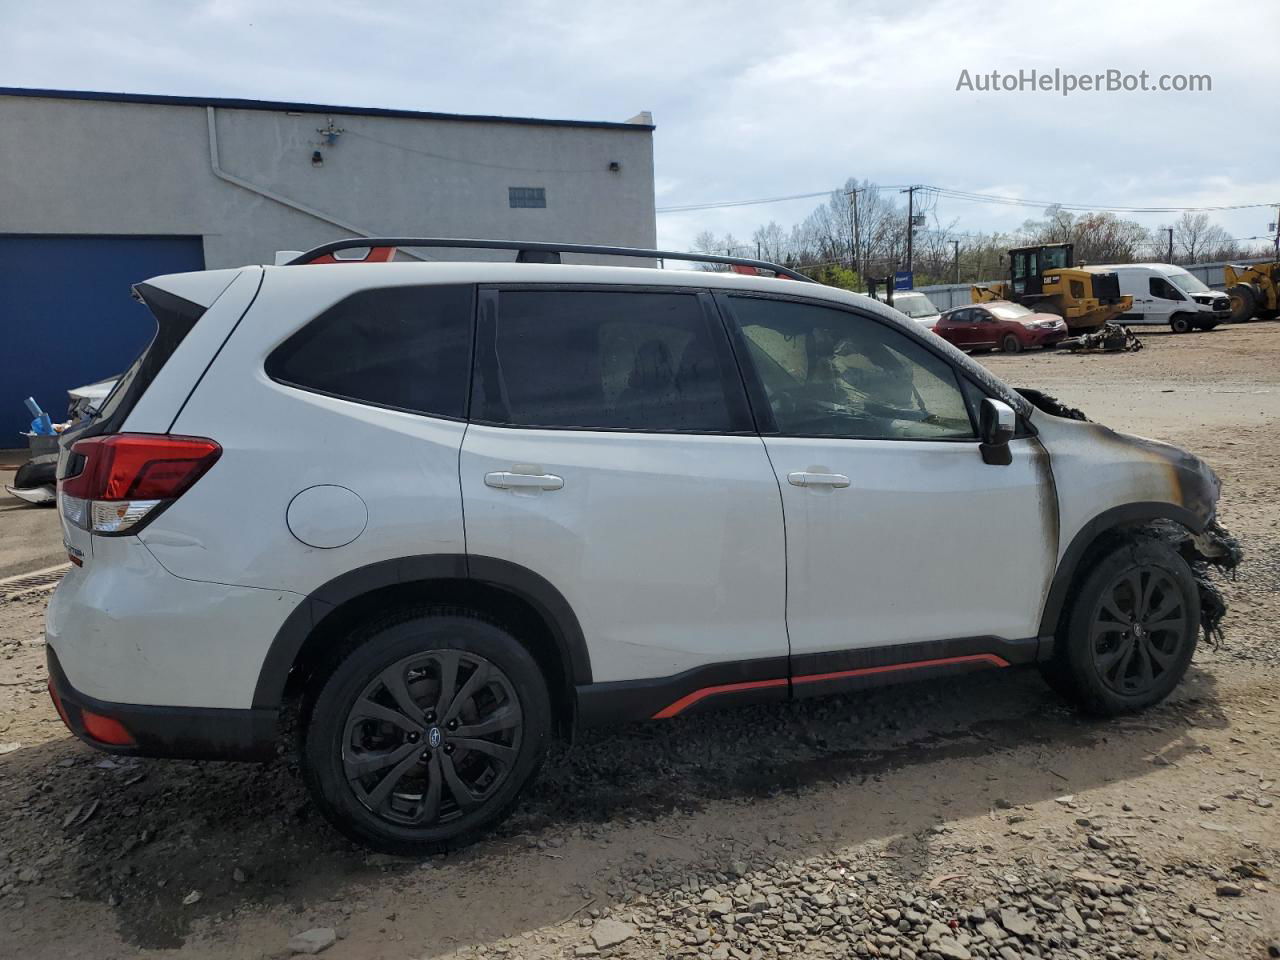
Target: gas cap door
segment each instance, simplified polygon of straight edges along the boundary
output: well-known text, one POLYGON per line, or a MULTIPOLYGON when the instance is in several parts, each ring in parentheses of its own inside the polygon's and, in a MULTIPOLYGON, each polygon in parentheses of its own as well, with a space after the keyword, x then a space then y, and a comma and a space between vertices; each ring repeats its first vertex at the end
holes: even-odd
POLYGON ((292 535, 302 543, 315 548, 332 549, 350 544, 362 534, 368 523, 368 512, 366 504, 358 494, 346 487, 338 485, 316 485, 302 491, 293 498, 287 510, 287 523, 292 535))

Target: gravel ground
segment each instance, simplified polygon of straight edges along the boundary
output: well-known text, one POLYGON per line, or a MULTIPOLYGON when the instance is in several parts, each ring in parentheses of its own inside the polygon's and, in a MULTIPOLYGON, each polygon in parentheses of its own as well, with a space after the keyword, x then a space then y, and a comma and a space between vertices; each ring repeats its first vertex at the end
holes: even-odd
MULTIPOLYGON (((314 812, 287 755, 267 766, 106 759, 68 737, 47 700, 41 639, 44 593, 0 602, 0 957, 285 957, 302 948, 337 958, 510 957, 732 957, 1047 958, 1264 957, 1280 936, 1280 825, 1275 817, 1280 767, 1280 706, 1276 702, 1280 516, 1274 501, 1280 396, 1273 323, 1180 337, 1153 333, 1138 354, 1082 358, 1055 354, 989 355, 981 359, 1014 384, 1040 387, 1118 428, 1169 439, 1206 455, 1226 481, 1222 517, 1249 553, 1236 581, 1223 585, 1231 605, 1222 649, 1202 648, 1186 681, 1166 704, 1138 717, 1104 723, 1078 717, 1049 694, 1033 671, 1017 671, 595 731, 553 755, 516 815, 496 836, 461 853, 417 862, 369 854, 340 839, 314 812)), ((23 512, 24 531, 54 526, 23 512)), ((21 548, 38 557, 44 548, 24 532, 21 548)), ((0 513, 0 537, 15 528, 0 513)), ((11 540, 0 540, 1 569, 11 540)))

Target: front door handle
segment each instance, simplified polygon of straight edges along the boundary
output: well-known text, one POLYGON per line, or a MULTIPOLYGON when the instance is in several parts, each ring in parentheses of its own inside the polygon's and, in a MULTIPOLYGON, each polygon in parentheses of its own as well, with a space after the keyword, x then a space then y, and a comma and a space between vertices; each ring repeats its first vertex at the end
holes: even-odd
POLYGON ((484 477, 484 481, 487 486, 498 489, 526 489, 559 490, 565 485, 562 477, 551 474, 534 475, 509 472, 488 472, 484 477))
POLYGON ((801 472, 789 472, 787 479, 790 484, 801 487, 821 487, 846 488, 851 484, 848 476, 841 474, 801 472))

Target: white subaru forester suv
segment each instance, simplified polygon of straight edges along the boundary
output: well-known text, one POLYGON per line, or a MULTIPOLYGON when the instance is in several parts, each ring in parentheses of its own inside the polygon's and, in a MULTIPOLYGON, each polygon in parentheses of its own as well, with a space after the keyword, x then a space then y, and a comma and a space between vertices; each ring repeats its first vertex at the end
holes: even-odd
POLYGON ((64 723, 90 745, 119 754, 218 759, 271 758, 283 711, 296 705, 302 767, 317 805, 347 835, 379 849, 423 853, 465 843, 506 815, 537 770, 551 738, 585 724, 678 716, 720 704, 814 696, 907 679, 1037 663, 1056 690, 1095 713, 1120 713, 1161 701, 1186 672, 1201 629, 1213 629, 1223 609, 1206 564, 1233 564, 1239 552, 1213 519, 1220 483, 1204 462, 1172 446, 1115 433, 1033 391, 1018 392, 893 309, 762 262, 723 260, 728 272, 559 264, 559 253, 710 260, 658 251, 487 241, 364 239, 327 244, 289 264, 158 277, 135 288, 157 321, 157 335, 91 422, 63 437, 57 494, 72 566, 50 602, 47 624, 50 691, 64 723), (518 248, 518 261, 342 262, 345 257, 387 261, 390 246, 518 248))

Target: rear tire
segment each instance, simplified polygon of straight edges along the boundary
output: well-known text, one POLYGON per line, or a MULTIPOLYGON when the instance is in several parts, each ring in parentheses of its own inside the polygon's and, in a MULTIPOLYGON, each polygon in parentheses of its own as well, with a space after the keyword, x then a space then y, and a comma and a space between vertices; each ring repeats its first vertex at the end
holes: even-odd
POLYGON ((1001 342, 1001 348, 1003 352, 1012 354, 1021 353, 1023 348, 1021 342, 1016 335, 1011 333, 1005 335, 1001 342))
POLYGON ((1187 314, 1183 313, 1176 313, 1170 319, 1170 327, 1176 333, 1182 334, 1189 333, 1193 328, 1191 317, 1187 314))
POLYGON ((541 764, 551 737, 551 708, 546 682, 531 654, 504 628, 467 612, 446 608, 417 608, 383 619, 354 634, 305 709, 301 767, 315 803, 334 826, 353 840, 385 852, 408 855, 435 853, 470 843, 506 817, 541 764))
POLYGON ((1099 716, 1112 716, 1141 710, 1165 699, 1184 676, 1194 654, 1200 627, 1199 591, 1188 564, 1168 544, 1147 536, 1138 536, 1109 549, 1098 559, 1074 594, 1071 608, 1065 613, 1056 641, 1053 659, 1041 668, 1046 680, 1053 689, 1085 711, 1099 716))
POLYGON ((1257 312, 1258 300, 1256 290, 1249 284, 1241 283, 1230 286, 1227 291, 1230 300, 1231 308, 1230 321, 1237 323, 1246 322, 1254 317, 1257 312))

